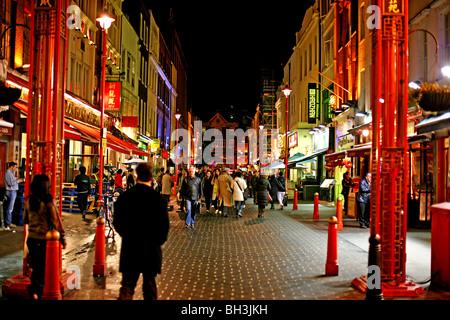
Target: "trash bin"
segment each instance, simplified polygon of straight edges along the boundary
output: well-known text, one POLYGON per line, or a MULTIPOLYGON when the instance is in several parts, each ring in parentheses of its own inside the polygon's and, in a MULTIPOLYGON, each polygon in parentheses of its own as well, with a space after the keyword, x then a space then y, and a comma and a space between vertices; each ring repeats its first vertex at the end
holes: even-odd
POLYGON ((436 285, 445 289, 450 289, 450 205, 449 201, 444 203, 436 204, 431 206, 432 215, 431 224, 431 276, 435 276, 432 279, 432 285, 436 285))

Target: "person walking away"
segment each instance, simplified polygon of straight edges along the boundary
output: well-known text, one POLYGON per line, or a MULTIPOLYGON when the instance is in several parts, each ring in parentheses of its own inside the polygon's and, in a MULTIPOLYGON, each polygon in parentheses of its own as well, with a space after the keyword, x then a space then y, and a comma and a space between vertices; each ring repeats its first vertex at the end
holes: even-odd
POLYGON ((202 184, 203 196, 204 194, 206 209, 206 213, 210 213, 211 202, 212 200, 213 188, 212 179, 213 179, 211 171, 206 171, 206 175, 203 179, 202 184))
POLYGON ((286 193, 286 180, 284 176, 282 171, 281 170, 278 174, 278 177, 276 177, 276 181, 278 189, 277 196, 277 197, 279 204, 279 209, 282 210, 283 210, 283 203, 284 197, 286 193))
POLYGON ((259 175, 258 171, 254 171, 251 180, 251 185, 253 190, 253 194, 254 204, 257 204, 257 189, 256 187, 259 179, 259 175))
POLYGON ((142 272, 143 275, 143 294, 145 300, 157 300, 157 287, 155 279, 157 275, 161 273, 162 261, 162 251, 161 247, 167 240, 169 229, 169 220, 166 200, 152 187, 152 169, 149 163, 141 163, 136 167, 137 181, 135 186, 120 196, 115 204, 115 214, 113 224, 115 229, 122 238, 119 269, 122 274, 122 280, 118 300, 132 300, 137 282, 142 272))
POLYGON ((257 183, 256 188, 257 195, 258 211, 258 218, 262 218, 264 214, 265 207, 266 207, 270 199, 269 199, 271 187, 270 183, 263 174, 262 176, 261 174, 260 178, 257 183))
POLYGON ((94 189, 94 196, 95 198, 94 203, 93 210, 97 217, 98 217, 99 213, 98 207, 99 193, 99 176, 98 174, 99 170, 98 168, 94 168, 90 177, 91 181, 91 184, 94 189))
POLYGON ((225 218, 228 217, 228 211, 231 206, 232 208, 232 192, 231 185, 233 181, 231 177, 225 168, 222 168, 221 174, 220 175, 218 179, 219 192, 219 196, 221 203, 222 206, 223 204, 223 215, 225 218))
POLYGON ((170 200, 170 196, 172 188, 172 179, 169 171, 171 170, 168 168, 162 178, 162 186, 161 193, 162 195, 166 200, 168 204, 170 200))
POLYGON ((164 175, 165 171, 165 169, 163 168, 161 168, 159 173, 158 173, 156 177, 157 189, 157 190, 160 194, 162 190, 162 179, 164 175))
POLYGON ((65 232, 61 222, 61 218, 58 213, 51 194, 50 180, 47 175, 42 174, 34 176, 30 188, 30 193, 25 202, 24 207, 24 216, 23 220, 28 226, 27 246, 29 251, 30 265, 32 270, 30 284, 27 289, 32 299, 41 300, 45 283, 46 244, 46 235, 49 230, 57 230, 61 236, 59 240, 64 250, 66 247, 65 232))
POLYGON ((271 208, 269 209, 273 210, 274 208, 275 199, 277 199, 277 195, 278 189, 276 176, 275 175, 271 175, 268 181, 270 182, 271 186, 270 194, 272 199, 273 200, 269 201, 271 205, 271 208))
POLYGON ((195 173, 195 167, 191 166, 188 170, 189 174, 183 181, 181 188, 181 195, 185 198, 186 204, 186 227, 194 228, 195 220, 195 208, 198 202, 201 198, 201 192, 202 194, 201 185, 201 181, 199 177, 195 173))
POLYGON ((252 197, 253 197, 253 190, 251 182, 252 178, 252 172, 250 171, 248 171, 246 177, 246 182, 248 186, 249 195, 247 196, 252 197))
POLYGON ((74 183, 77 187, 77 203, 79 208, 82 215, 82 219, 85 219, 86 215, 87 208, 88 196, 90 195, 91 189, 90 179, 86 174, 86 167, 82 166, 79 169, 80 174, 75 177, 74 182, 74 183))
POLYGON ((24 181, 22 178, 18 179, 17 180, 14 174, 17 168, 17 163, 13 162, 9 162, 4 178, 4 182, 6 190, 6 195, 7 199, 4 204, 5 210, 4 222, 6 227, 6 230, 10 230, 10 228, 14 228, 17 226, 14 224, 12 224, 12 213, 17 195, 19 187, 19 183, 24 181))
POLYGON ((247 189, 247 185, 245 181, 242 177, 242 173, 238 171, 232 183, 233 195, 236 207, 236 213, 238 217, 242 217, 242 211, 245 203, 244 194, 245 189, 247 189))
POLYGON ((133 173, 133 169, 131 168, 128 169, 127 184, 127 190, 128 190, 135 186, 135 178, 133 173))
POLYGON ((359 188, 357 200, 359 205, 360 210, 360 214, 358 218, 361 228, 368 228, 370 225, 370 207, 371 185, 371 173, 367 172, 364 176, 360 183, 359 188))
POLYGON ((346 216, 348 213, 348 197, 350 192, 350 188, 354 187, 356 185, 353 183, 348 171, 344 173, 342 181, 342 185, 343 189, 342 190, 342 194, 344 197, 344 212, 346 216))

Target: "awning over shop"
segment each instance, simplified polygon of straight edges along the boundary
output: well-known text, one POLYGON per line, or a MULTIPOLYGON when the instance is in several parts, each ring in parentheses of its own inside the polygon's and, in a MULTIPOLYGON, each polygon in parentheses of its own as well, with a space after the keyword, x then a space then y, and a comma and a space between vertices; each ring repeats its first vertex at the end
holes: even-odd
POLYGON ((328 163, 332 163, 341 160, 345 159, 347 157, 363 157, 370 156, 371 149, 372 147, 372 143, 365 145, 350 149, 326 155, 324 160, 328 163))
POLYGON ((13 104, 13 106, 14 106, 19 109, 19 110, 25 114, 29 113, 28 112, 28 107, 25 103, 18 101, 13 104))
POLYGON ((408 136, 408 144, 411 144, 424 142, 431 141, 431 139, 428 135, 424 134, 419 134, 421 135, 416 135, 408 136))
MULTIPOLYGON (((126 154, 132 154, 142 156, 147 156, 147 154, 130 143, 124 141, 116 137, 109 133, 107 133, 107 137, 108 147, 113 150, 119 152, 126 154)), ((100 130, 75 121, 69 119, 65 119, 65 123, 69 124, 78 130, 83 134, 90 136, 95 142, 99 143, 100 139, 100 130)))
POLYGON ((64 123, 64 137, 73 140, 81 140, 82 138, 82 134, 78 131, 72 128, 66 123, 64 123))
POLYGON ((417 125, 416 124, 417 134, 422 134, 440 130, 449 130, 450 128, 450 111, 445 113, 434 117, 430 117, 424 120, 417 125))
POLYGON ((14 126, 14 124, 10 122, 6 121, 2 119, 0 119, 0 127, 11 128, 15 127, 14 126))
POLYGON ((276 161, 278 162, 275 162, 266 167, 263 167, 260 169, 265 170, 282 169, 286 168, 285 167, 285 166, 284 162, 280 161, 276 161))
POLYGON ((347 157, 363 157, 370 156, 371 151, 372 147, 372 144, 368 144, 370 145, 367 145, 350 149, 346 150, 347 157))
POLYGON ((299 165, 312 162, 315 161, 317 157, 326 153, 328 149, 326 148, 324 148, 316 151, 309 155, 305 155, 301 157, 300 157, 294 161, 288 163, 288 167, 298 167, 303 168, 300 166, 299 165))
POLYGON ((298 161, 301 158, 305 156, 303 153, 297 153, 293 156, 288 158, 288 164, 294 163, 298 161))
POLYGON ((346 156, 346 150, 342 151, 330 154, 325 155, 325 161, 328 162, 332 162, 344 159, 346 156))

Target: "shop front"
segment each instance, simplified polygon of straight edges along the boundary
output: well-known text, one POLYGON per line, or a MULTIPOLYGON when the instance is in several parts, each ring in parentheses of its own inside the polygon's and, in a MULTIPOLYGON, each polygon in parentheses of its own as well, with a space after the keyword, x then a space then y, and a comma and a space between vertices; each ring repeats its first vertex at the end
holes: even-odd
POLYGON ((299 171, 301 171, 301 175, 297 182, 295 186, 299 193, 299 198, 303 200, 307 200, 309 201, 314 200, 314 194, 320 191, 320 186, 318 178, 320 177, 320 166, 323 166, 324 161, 323 160, 324 155, 327 153, 328 148, 324 148, 315 151, 307 155, 305 155, 298 153, 289 159, 288 160, 288 168, 294 168, 299 171))
POLYGON ((423 140, 418 144, 411 144, 409 149, 412 149, 411 156, 416 159, 420 156, 421 161, 412 163, 412 174, 411 178, 412 184, 411 191, 414 198, 418 198, 419 202, 418 225, 430 227, 432 218, 431 213, 431 205, 450 201, 449 149, 450 123, 450 112, 446 112, 439 115, 430 117, 416 125, 417 133, 416 139, 423 140))
MULTIPOLYGON (((288 167, 289 173, 288 178, 288 186, 290 190, 288 190, 288 196, 293 199, 294 188, 299 186, 302 180, 307 176, 311 175, 314 169, 309 165, 296 165, 299 158, 311 153, 313 149, 313 142, 310 135, 308 133, 308 129, 295 129, 288 137, 288 167)), ((284 143, 284 139, 280 139, 278 140, 284 143)), ((283 149, 283 146, 278 146, 283 149)))

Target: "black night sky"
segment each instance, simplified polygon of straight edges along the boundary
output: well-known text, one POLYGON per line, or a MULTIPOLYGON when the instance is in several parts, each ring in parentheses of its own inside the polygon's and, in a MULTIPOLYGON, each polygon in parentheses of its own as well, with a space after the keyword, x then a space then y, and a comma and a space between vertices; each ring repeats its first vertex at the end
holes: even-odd
POLYGON ((300 31, 305 11, 315 2, 312 0, 304 1, 273 1, 268 3, 263 1, 236 1, 218 2, 188 1, 155 5, 153 1, 149 3, 149 8, 153 10, 157 23, 168 16, 169 8, 174 8, 175 25, 181 41, 188 65, 188 98, 194 114, 204 121, 208 121, 217 111, 226 115, 231 112, 231 108, 241 115, 254 116, 259 99, 260 72, 261 68, 274 68, 276 80, 281 81, 283 66, 292 54, 295 43, 295 33, 300 31))

